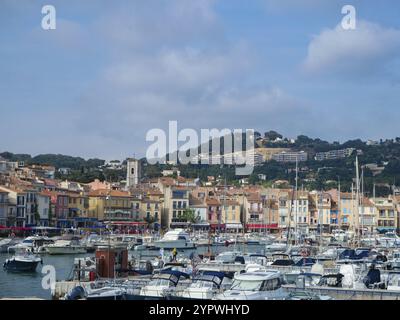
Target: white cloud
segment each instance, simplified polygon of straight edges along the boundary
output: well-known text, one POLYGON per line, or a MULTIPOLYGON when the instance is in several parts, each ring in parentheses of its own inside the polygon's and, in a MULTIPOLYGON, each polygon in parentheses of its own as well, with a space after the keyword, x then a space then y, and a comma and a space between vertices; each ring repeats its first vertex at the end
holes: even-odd
POLYGON ((328 29, 324 30, 312 40, 308 47, 308 53, 304 65, 306 71, 312 73, 329 73, 342 74, 346 76, 371 75, 388 72, 387 67, 395 60, 399 58, 400 42, 400 30, 381 27, 380 25, 364 21, 357 21, 357 26, 355 30, 344 30, 340 24, 333 29, 328 29))
POLYGON ((268 10, 275 12, 278 12, 292 10, 305 10, 309 11, 318 9, 319 10, 330 10, 334 7, 343 2, 342 0, 264 0, 265 3, 268 10))

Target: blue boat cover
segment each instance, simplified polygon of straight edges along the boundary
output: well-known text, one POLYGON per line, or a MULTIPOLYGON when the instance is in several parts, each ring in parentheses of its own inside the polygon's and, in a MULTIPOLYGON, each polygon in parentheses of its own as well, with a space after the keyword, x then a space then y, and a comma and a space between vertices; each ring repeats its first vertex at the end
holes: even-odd
POLYGON ((162 270, 161 273, 164 274, 170 274, 175 276, 179 279, 181 276, 186 278, 190 278, 190 275, 184 272, 183 272, 176 270, 162 270))

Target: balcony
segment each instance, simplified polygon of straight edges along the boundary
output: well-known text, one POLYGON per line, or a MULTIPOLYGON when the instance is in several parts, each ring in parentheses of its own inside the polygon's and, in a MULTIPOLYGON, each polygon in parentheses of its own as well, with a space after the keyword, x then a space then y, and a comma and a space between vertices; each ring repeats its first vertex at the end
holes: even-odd
POLYGON ((105 211, 104 214, 105 219, 112 220, 126 220, 133 219, 133 215, 132 212, 128 211, 117 210, 113 210, 111 211, 105 211))
POLYGON ((263 213, 264 209, 262 208, 257 209, 249 208, 248 212, 251 214, 254 213, 254 214, 258 214, 263 213))
POLYGON ((263 223, 265 222, 261 219, 256 219, 252 218, 254 219, 248 219, 248 221, 246 222, 251 223, 257 224, 261 223, 263 223))

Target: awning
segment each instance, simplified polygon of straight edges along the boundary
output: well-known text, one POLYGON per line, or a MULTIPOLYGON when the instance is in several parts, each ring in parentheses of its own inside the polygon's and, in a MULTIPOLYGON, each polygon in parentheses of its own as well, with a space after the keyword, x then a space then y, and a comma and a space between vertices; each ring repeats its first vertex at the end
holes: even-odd
POLYGON ((240 223, 227 223, 226 226, 227 229, 243 229, 243 225, 240 223))
POLYGON ((97 218, 81 217, 77 217, 73 219, 77 222, 96 222, 97 220, 97 218))
POLYGON ((214 229, 220 228, 223 229, 225 228, 225 224, 210 224, 210 227, 214 229))
POLYGON ((205 222, 203 223, 198 223, 192 224, 192 226, 201 227, 209 227, 210 225, 209 223, 205 222))
POLYGON ((208 229, 210 228, 210 224, 208 223, 198 223, 190 225, 193 227, 191 228, 198 229, 208 229))
POLYGON ((278 224, 264 224, 262 223, 258 224, 252 223, 254 224, 247 224, 246 227, 252 229, 276 229, 278 228, 278 224))
POLYGON ((188 226, 188 223, 187 222, 171 222, 170 226, 186 226, 184 227, 188 226))
POLYGON ((145 225, 148 223, 146 222, 128 221, 113 221, 109 222, 104 222, 104 224, 116 225, 123 226, 132 226, 145 225))

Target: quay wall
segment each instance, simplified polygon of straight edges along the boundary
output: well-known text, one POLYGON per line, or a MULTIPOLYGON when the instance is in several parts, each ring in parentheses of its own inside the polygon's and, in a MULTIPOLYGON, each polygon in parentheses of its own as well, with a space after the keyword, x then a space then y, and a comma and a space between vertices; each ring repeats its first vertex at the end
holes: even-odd
POLYGON ((339 288, 319 287, 315 287, 299 288, 293 285, 284 285, 283 288, 288 292, 309 292, 320 295, 327 295, 337 300, 400 300, 400 292, 396 291, 383 290, 367 289, 353 289, 339 288))

